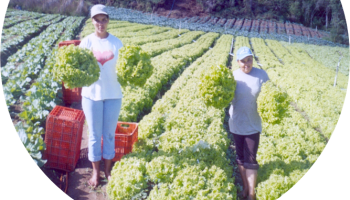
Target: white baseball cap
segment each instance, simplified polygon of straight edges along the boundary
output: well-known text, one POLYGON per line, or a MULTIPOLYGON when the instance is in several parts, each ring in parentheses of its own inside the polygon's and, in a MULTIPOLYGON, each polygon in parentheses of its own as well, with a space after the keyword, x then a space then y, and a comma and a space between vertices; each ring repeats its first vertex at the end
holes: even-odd
POLYGON ((106 6, 105 6, 101 4, 96 4, 98 5, 94 5, 91 9, 91 18, 92 18, 97 15, 100 14, 104 14, 108 16, 108 14, 106 10, 106 6))
POLYGON ((251 49, 245 46, 242 47, 238 49, 236 57, 237 57, 237 61, 240 60, 241 60, 248 56, 253 56, 253 54, 251 50, 249 50, 251 49))

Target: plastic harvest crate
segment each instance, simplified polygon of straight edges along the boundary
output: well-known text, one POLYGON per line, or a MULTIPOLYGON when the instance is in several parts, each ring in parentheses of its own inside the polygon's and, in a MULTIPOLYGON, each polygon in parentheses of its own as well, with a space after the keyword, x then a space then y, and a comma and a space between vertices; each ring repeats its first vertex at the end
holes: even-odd
MULTIPOLYGON (((78 88, 70 89, 64 87, 64 83, 62 81, 62 85, 63 99, 66 105, 70 105, 74 102, 80 102, 82 98, 81 95, 82 88, 78 88)), ((59 43, 59 47, 65 46, 72 45, 72 44, 76 46, 80 44, 81 41, 79 40, 72 40, 70 41, 64 41, 59 43)))
MULTIPOLYGON (((132 150, 133 145, 138 139, 138 123, 124 122, 118 122, 117 125, 115 133, 115 157, 111 160, 115 162, 120 160, 123 156, 131 152, 132 150)), ((103 139, 102 141, 102 146, 103 144, 103 139)))
POLYGON ((46 120, 46 128, 45 139, 46 149, 44 153, 44 159, 47 159, 46 167, 58 169, 66 171, 73 171, 78 161, 80 154, 80 149, 82 137, 83 128, 85 117, 83 111, 75 109, 60 106, 56 106, 49 114, 46 120))
POLYGON ((62 83, 62 87, 63 99, 66 105, 70 105, 75 102, 81 102, 82 98, 81 94, 82 88, 77 88, 71 89, 65 88, 63 81, 62 83))

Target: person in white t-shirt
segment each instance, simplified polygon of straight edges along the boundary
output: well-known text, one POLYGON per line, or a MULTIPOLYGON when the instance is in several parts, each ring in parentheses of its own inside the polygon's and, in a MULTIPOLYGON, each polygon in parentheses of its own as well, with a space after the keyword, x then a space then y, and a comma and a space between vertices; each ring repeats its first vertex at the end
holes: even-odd
POLYGON ((107 28, 109 21, 109 17, 106 11, 106 6, 98 4, 100 5, 94 5, 91 9, 91 16, 95 31, 81 40, 80 47, 90 49, 93 53, 98 62, 100 69, 100 76, 98 80, 90 86, 82 88, 82 106, 88 126, 89 131, 88 158, 92 163, 93 170, 92 175, 88 182, 89 186, 96 187, 99 183, 100 175, 99 177, 100 162, 102 158, 104 159, 105 169, 105 176, 109 181, 111 177, 112 160, 115 155, 115 132, 122 103, 122 94, 121 87, 118 81, 116 71, 116 65, 118 57, 118 51, 123 45, 121 41, 116 37, 107 32, 107 28), (101 151, 101 136, 103 139, 103 147, 101 151))
POLYGON ((233 133, 236 150, 236 159, 243 183, 243 190, 242 194, 243 198, 248 197, 248 200, 255 200, 256 197, 255 190, 257 178, 257 172, 259 168, 259 164, 257 163, 256 158, 260 137, 262 130, 261 118, 260 117, 257 110, 257 99, 263 83, 267 82, 269 78, 266 72, 262 69, 253 67, 253 55, 251 51, 248 47, 241 47, 237 52, 237 61, 240 68, 232 72, 237 83, 234 97, 229 112, 230 116, 229 123, 230 132, 233 133))

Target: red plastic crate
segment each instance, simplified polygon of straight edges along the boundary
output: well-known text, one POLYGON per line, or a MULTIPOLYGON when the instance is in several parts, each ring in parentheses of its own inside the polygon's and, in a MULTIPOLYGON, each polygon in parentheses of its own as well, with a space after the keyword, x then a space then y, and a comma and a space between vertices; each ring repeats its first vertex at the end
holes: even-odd
POLYGON ((49 114, 46 120, 46 127, 45 140, 46 148, 43 159, 47 159, 46 167, 58 169, 66 171, 73 171, 78 161, 80 154, 80 149, 85 118, 83 111, 75 109, 60 106, 56 106, 49 114))
MULTIPOLYGON (((63 99, 66 105, 70 105, 75 102, 81 102, 82 96, 81 98, 81 94, 82 88, 78 88, 70 89, 64 87, 64 83, 62 81, 62 85, 63 99)), ((81 41, 79 40, 73 40, 69 41, 64 41, 59 43, 59 47, 71 45, 75 45, 75 46, 79 45, 81 41)))
POLYGON ((70 105, 75 102, 81 102, 82 98, 81 94, 82 88, 78 88, 70 89, 64 87, 64 83, 62 81, 62 85, 63 99, 66 105, 70 105))
MULTIPOLYGON (((118 122, 117 125, 115 133, 115 157, 111 160, 115 162, 120 160, 123 156, 131 152, 132 150, 133 145, 138 139, 138 123, 124 122, 118 122)), ((103 145, 103 138, 102 140, 102 147, 103 145)))
POLYGON ((59 43, 59 47, 71 45, 72 44, 76 46, 80 44, 81 41, 79 40, 72 40, 68 41, 64 41, 59 43))

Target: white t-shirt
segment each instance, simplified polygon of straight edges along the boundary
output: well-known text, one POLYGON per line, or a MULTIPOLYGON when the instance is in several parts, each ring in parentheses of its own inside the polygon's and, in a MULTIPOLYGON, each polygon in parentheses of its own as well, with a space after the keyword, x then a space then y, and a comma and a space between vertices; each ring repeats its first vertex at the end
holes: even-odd
POLYGON ((257 99, 261 89, 263 83, 269 80, 269 78, 267 74, 264 70, 253 67, 251 71, 247 74, 240 69, 238 69, 233 72, 233 76, 237 83, 234 98, 230 107, 229 112, 230 116, 229 123, 230 132, 240 135, 249 135, 254 134, 258 132, 262 132, 261 118, 260 117, 257 110, 257 99))
POLYGON ((107 38, 101 39, 96 36, 94 32, 84 38, 81 42, 79 46, 85 48, 92 50, 94 55, 98 62, 100 69, 100 76, 98 80, 90 86, 86 87, 82 87, 82 96, 96 101, 98 100, 113 99, 119 99, 123 97, 120 84, 117 79, 116 66, 117 61, 118 57, 118 51, 123 45, 121 41, 116 37, 110 34, 109 34, 107 38))

